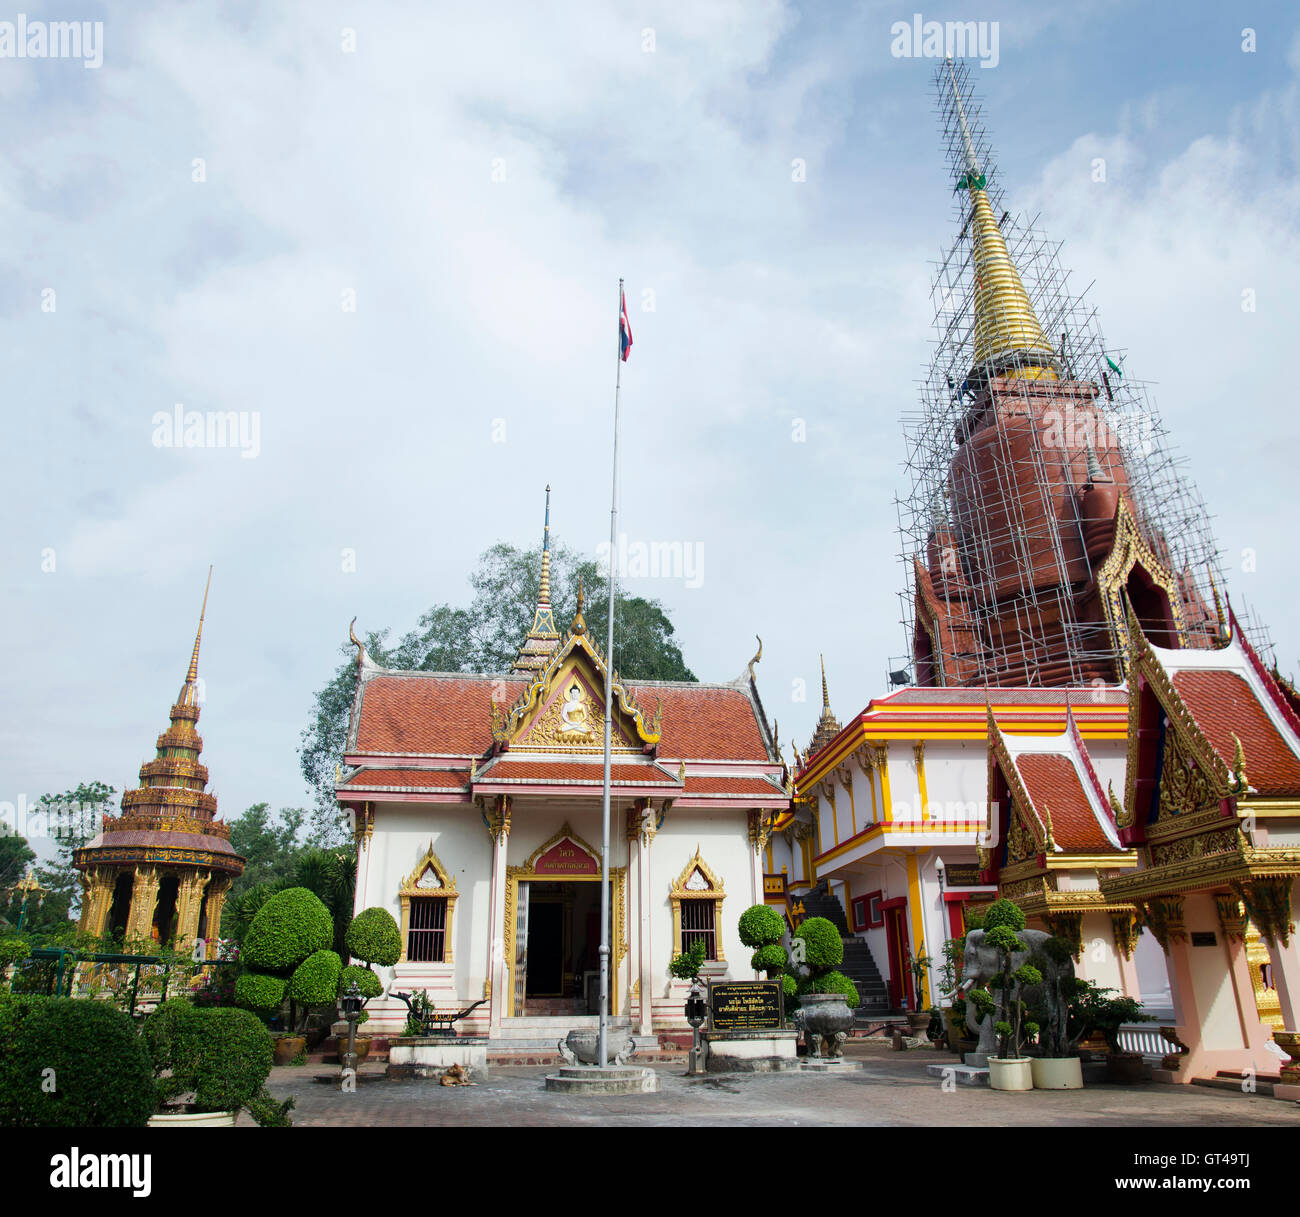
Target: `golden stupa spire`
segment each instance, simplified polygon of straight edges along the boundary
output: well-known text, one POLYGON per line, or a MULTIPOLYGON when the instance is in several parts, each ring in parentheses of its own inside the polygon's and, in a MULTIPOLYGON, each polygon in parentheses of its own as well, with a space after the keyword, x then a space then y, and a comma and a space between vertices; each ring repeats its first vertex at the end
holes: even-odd
POLYGON ((194 644, 185 680, 177 700, 178 704, 197 705, 197 671, 202 632, 213 567, 210 565, 194 644))
POLYGON ((825 671, 824 658, 824 654, 820 655, 823 701, 823 706, 824 710, 829 710, 829 704, 828 689, 825 671))
POLYGON ((1008 378, 1056 380, 1054 353, 1042 329, 1010 254, 986 192, 985 175, 980 168, 951 59, 946 63, 964 148, 965 172, 956 185, 969 191, 972 210, 969 226, 972 234, 975 284, 974 351, 975 366, 1008 378))
POLYGON ((549 512, 551 488, 548 484, 546 488, 546 500, 544 530, 544 539, 539 596, 539 605, 550 605, 550 568, 551 556, 550 551, 549 512))
POLYGON ((823 655, 820 656, 821 664, 823 703, 822 711, 813 736, 809 743, 805 759, 809 759, 839 734, 841 726, 833 714, 830 707, 823 655))
POLYGON ((532 624, 521 646, 511 670, 517 672, 534 672, 545 668, 551 656, 559 648, 560 636, 556 627, 550 599, 550 573, 551 561, 549 515, 551 487, 547 484, 542 557, 538 599, 532 624))

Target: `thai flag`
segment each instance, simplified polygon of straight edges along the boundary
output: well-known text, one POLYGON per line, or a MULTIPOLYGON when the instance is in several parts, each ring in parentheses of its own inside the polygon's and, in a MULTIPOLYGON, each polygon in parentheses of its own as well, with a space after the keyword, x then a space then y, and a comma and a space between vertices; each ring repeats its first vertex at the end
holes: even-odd
POLYGON ((620 348, 622 361, 627 361, 633 341, 626 307, 625 296, 621 288, 620 293, 620 348))

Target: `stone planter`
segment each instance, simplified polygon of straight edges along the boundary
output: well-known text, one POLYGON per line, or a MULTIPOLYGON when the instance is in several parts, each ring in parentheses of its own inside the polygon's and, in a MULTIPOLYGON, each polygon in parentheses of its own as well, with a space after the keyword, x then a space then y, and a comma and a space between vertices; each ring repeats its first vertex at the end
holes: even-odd
POLYGON ((1033 1089, 1034 1083, 1031 1058, 1017 1058, 999 1059, 991 1056, 988 1061, 989 1077, 989 1084, 992 1089, 1006 1091, 1028 1091, 1033 1089))
POLYGON ((306 1049, 307 1041, 306 1036, 296 1035, 279 1035, 274 1038, 274 1065, 289 1065, 306 1049))
POLYGON ((849 1008, 843 995, 809 993, 801 997, 796 1021, 806 1034, 809 1058, 820 1058, 824 1046, 825 1055, 831 1058, 842 1057, 842 1046, 854 1021, 853 1011, 849 1008))
POLYGON ((931 1021, 930 1011, 911 1011, 906 1014, 911 1036, 916 1037, 925 1037, 931 1021))
POLYGON ((1113 1084, 1123 1084, 1128 1085, 1140 1083, 1143 1079, 1143 1056, 1139 1053, 1120 1052, 1108 1055, 1106 1065, 1106 1081, 1113 1084))
POLYGON ((237 1112, 182 1112, 159 1113, 150 1117, 147 1123, 149 1127, 179 1127, 192 1126, 215 1127, 233 1127, 236 1123, 237 1112))
POLYGON ((1280 1068, 1281 1080, 1283 1084, 1300 1084, 1300 1031, 1286 1029, 1274 1031, 1273 1040, 1292 1059, 1280 1068))
POLYGON ((1083 1087, 1082 1066, 1081 1060, 1077 1056, 1068 1058, 1033 1058, 1031 1067, 1033 1084, 1035 1089, 1078 1089, 1083 1087))
MULTIPOLYGON (((596 1065, 598 1061, 598 1028, 585 1028, 570 1031, 565 1040, 559 1042, 557 1046, 562 1057, 570 1064, 596 1065)), ((607 1063, 611 1065, 622 1065, 636 1052, 631 1032, 624 1028, 608 1028, 606 1037, 607 1063)))

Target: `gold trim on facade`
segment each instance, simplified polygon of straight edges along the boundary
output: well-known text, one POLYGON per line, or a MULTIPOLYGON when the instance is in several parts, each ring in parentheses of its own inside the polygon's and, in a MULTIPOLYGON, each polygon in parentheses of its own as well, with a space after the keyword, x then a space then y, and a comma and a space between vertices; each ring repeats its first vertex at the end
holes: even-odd
POLYGON ((682 925, 681 908, 683 901, 699 900, 710 901, 714 903, 715 948, 717 962, 725 962, 722 930, 722 906, 725 899, 724 883, 716 875, 704 860, 697 845, 696 852, 671 885, 669 897, 671 902, 673 922, 672 958, 681 956, 682 925), (708 886, 704 889, 690 889, 686 886, 696 871, 700 873, 708 886))
POLYGON ((431 841, 429 847, 410 874, 402 881, 398 892, 401 908, 401 952, 399 963, 407 963, 407 948, 410 925, 410 902, 413 897, 443 898, 446 903, 444 930, 444 955, 440 963, 450 964, 454 963, 452 934, 455 903, 459 895, 454 874, 450 873, 434 851, 431 841), (438 882, 438 887, 420 887, 420 880, 431 871, 438 882))

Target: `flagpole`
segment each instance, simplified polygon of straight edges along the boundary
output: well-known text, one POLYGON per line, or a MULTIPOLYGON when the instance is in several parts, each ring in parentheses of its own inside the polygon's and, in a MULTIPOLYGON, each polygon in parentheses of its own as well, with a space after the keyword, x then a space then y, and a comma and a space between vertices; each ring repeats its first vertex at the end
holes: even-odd
POLYGON ((618 330, 614 416, 613 468, 612 474, 608 622, 606 656, 602 798, 601 907, 601 937, 599 951, 600 991, 598 1043, 598 1064, 602 1069, 607 1067, 607 1042, 609 999, 610 919, 609 872, 611 780, 612 696, 614 661, 615 559, 617 535, 618 451, 620 414, 619 401, 621 388, 623 293, 624 280, 620 277, 618 300, 618 330))

